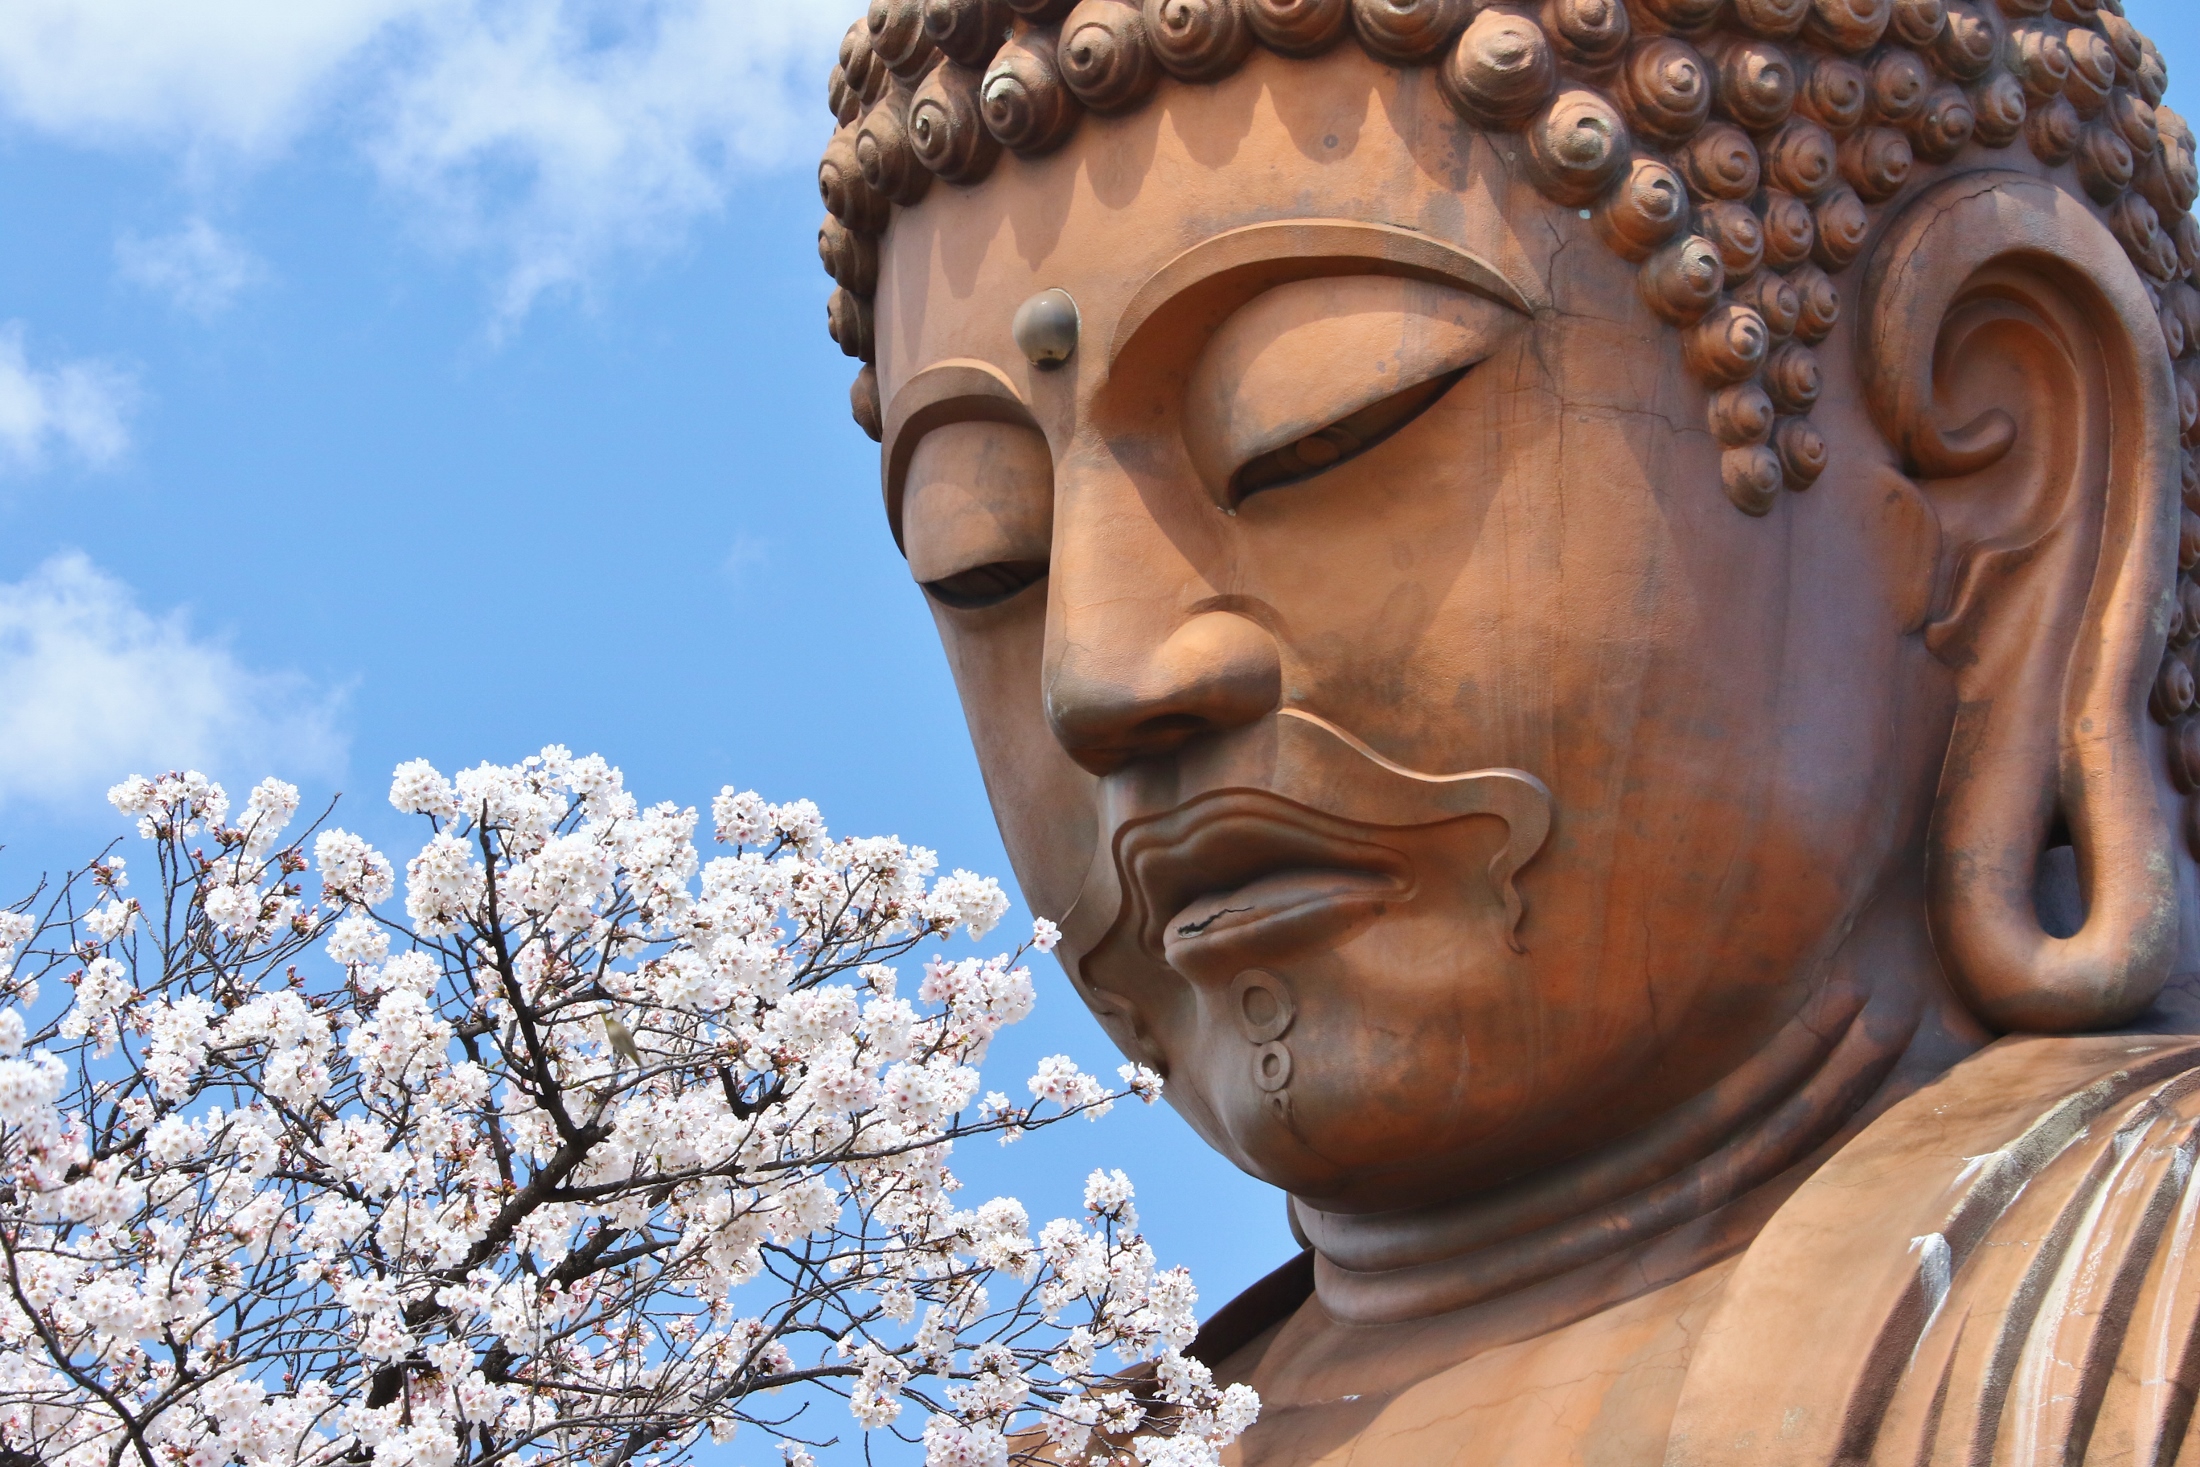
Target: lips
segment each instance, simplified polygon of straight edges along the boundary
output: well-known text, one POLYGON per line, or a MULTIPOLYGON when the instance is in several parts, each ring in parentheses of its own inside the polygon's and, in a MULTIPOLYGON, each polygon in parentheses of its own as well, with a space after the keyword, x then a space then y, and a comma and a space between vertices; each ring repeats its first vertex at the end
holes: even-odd
POLYGON ((1544 846, 1554 810, 1550 793, 1534 775, 1511 767, 1428 773, 1397 764, 1348 732, 1305 710, 1284 707, 1271 716, 1219 735, 1194 739, 1167 758, 1135 761, 1100 781, 1100 829, 1084 881, 1059 922, 1077 977, 1097 1005, 1102 994, 1124 1017, 1110 1029, 1128 1048, 1152 1047, 1147 1027, 1161 1022, 1164 1007, 1182 997, 1177 983, 1228 983, 1247 968, 1287 961, 1321 943, 1335 948, 1386 904, 1414 901, 1429 831, 1481 815, 1500 819, 1508 832, 1486 873, 1507 914, 1504 939, 1514 952, 1525 952, 1519 929, 1525 908, 1513 878, 1544 846))
POLYGON ((1118 852, 1141 942, 1148 952, 1179 969, 1214 967, 1226 979, 1237 961, 1269 956, 1331 938, 1377 909, 1411 897, 1414 884, 1411 866, 1400 853, 1358 837, 1361 829, 1263 792, 1238 790, 1205 797, 1125 831, 1118 852))

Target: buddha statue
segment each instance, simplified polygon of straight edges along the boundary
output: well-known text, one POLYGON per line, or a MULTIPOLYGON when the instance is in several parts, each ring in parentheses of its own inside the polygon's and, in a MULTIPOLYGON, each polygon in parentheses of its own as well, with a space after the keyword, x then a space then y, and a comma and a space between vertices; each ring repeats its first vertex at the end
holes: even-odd
POLYGON ((838 128, 820 170, 833 337, 859 363, 853 414, 881 444, 885 518, 937 620, 1012 864, 1079 994, 1206 1141, 1285 1193, 1305 1252, 1213 1317, 1198 1351, 1266 1404, 1234 1454, 1242 1464, 2163 1464, 2200 1458, 2200 1038, 2200 847, 2200 588, 2200 235, 2193 133, 2166 108, 2159 51, 2103 0, 873 0, 829 80, 838 128))

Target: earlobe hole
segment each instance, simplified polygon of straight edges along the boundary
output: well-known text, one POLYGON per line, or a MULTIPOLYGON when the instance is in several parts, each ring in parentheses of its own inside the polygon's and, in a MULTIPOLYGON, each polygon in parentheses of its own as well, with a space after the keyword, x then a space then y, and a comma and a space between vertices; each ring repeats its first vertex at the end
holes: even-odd
POLYGON ((2084 926, 2087 914, 2079 873, 2077 854, 2066 822, 2058 815, 2051 829, 2037 868, 2034 897, 2035 910, 2042 929, 2056 939, 2067 939, 2076 935, 2084 926))

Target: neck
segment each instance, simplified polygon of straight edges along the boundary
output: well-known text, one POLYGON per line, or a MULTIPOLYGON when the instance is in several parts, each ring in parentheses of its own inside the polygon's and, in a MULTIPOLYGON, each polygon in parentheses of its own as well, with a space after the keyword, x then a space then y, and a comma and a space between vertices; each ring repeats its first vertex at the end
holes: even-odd
MULTIPOLYGON (((1424 1208, 1374 1215, 1328 1214, 1294 1198, 1294 1217, 1315 1251, 1316 1290, 1324 1310, 1341 1323, 1380 1324, 1463 1310, 1661 1241, 1658 1272, 1678 1278, 1745 1244, 1780 1197, 1868 1116, 1884 1106, 1914 1067, 1900 1064, 1919 1044, 1928 988, 1904 973, 1888 982, 1830 984, 1759 1051, 1715 1086, 1612 1145, 1490 1192, 1424 1208), (1724 1212, 1731 1225, 1701 1225, 1724 1212)), ((1636 1290, 1669 1281, 1624 1268, 1599 1270, 1613 1288, 1636 1290)), ((1942 1026, 1925 1023, 1923 1030, 1939 1038, 1942 1026)))

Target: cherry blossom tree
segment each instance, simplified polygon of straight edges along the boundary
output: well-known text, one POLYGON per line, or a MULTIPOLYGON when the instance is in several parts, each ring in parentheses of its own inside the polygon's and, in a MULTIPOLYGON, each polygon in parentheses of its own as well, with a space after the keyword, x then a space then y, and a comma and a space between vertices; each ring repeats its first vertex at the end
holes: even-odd
POLYGON ((195 772, 124 782, 109 795, 150 847, 145 897, 113 853, 0 918, 0 1463, 62 1467, 682 1461, 735 1438, 796 1463, 850 1433, 893 1433, 937 1464, 1071 1461, 1209 1464, 1254 1418, 1258 1399, 1186 1355, 1197 1301, 1187 1273, 1157 1268, 1121 1172, 1093 1174, 1083 1217, 1033 1229, 1015 1200, 960 1207, 951 1153, 964 1140, 1015 1136, 1161 1090, 1153 1073, 1126 1065, 1110 1086, 1060 1056, 1041 1063, 1025 1102, 982 1089, 978 1068, 996 1034, 1033 1008, 1026 952, 1052 948, 1051 926, 1002 957, 954 957, 950 935, 986 936, 1007 910, 1000 887, 894 839, 830 838, 816 807, 724 790, 710 811, 721 854, 703 861, 694 808, 638 805, 616 768, 556 749, 446 777, 419 761, 397 769, 390 800, 425 827, 404 874, 359 836, 321 824, 294 835, 298 792, 269 779, 237 808, 195 772))

